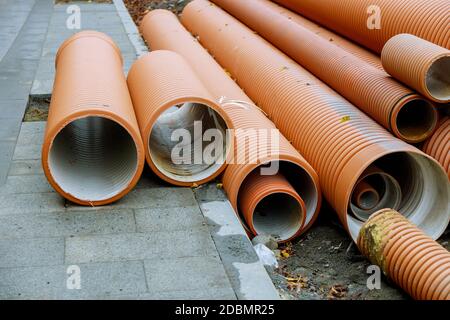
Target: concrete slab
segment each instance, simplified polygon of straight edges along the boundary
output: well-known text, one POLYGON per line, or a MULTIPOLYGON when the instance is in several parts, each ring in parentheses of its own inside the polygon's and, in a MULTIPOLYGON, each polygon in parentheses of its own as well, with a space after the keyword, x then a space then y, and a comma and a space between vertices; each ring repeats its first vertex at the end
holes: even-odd
POLYGON ((80 281, 81 289, 69 289, 67 285, 71 271, 68 265, 64 265, 44 267, 34 267, 20 268, 0 269, 0 299, 95 299, 99 297, 106 299, 111 296, 124 295, 136 296, 147 292, 143 262, 139 261, 128 261, 126 262, 82 264, 77 265, 80 271, 80 281))
POLYGON ((10 1, 0 3, 0 21, 2 21, 2 32, 3 36, 0 40, 0 91, 0 128, 0 173, 0 186, 5 182, 11 160, 11 149, 17 137, 17 127, 21 121, 26 104, 42 50, 42 46, 47 30, 48 23, 52 7, 52 0, 31 1, 25 0, 20 2, 10 1), (5 121, 11 121, 7 126, 5 121))
POLYGON ((174 282, 178 290, 185 290, 203 292, 207 291, 211 292, 216 290, 229 289, 229 295, 232 296, 233 292, 230 286, 228 278, 224 277, 225 273, 221 262, 218 257, 188 257, 184 258, 177 258, 154 261, 154 260, 144 262, 148 285, 151 291, 158 293, 174 291, 174 282))
POLYGON ((54 61, 57 50, 66 38, 77 32, 84 30, 95 30, 106 33, 114 40, 121 50, 124 58, 124 71, 126 74, 137 56, 136 51, 129 38, 114 4, 94 3, 77 3, 67 4, 58 4, 54 6, 54 10, 50 20, 48 32, 40 59, 38 70, 31 89, 31 95, 36 96, 48 96, 52 93, 55 72, 54 65, 54 61), (72 30, 67 28, 66 23, 69 16, 67 9, 72 5, 77 5, 80 9, 80 19, 81 25, 79 30, 72 30))
POLYGON ((54 237, 67 237, 108 234, 129 233, 136 231, 136 226, 132 210, 105 210, 98 212, 59 212, 44 214, 16 215, 0 215, 0 238, 31 238, 54 237))
POLYGON ((66 239, 66 262, 70 264, 79 263, 132 260, 159 259, 178 257, 191 257, 200 256, 204 257, 213 255, 216 251, 207 228, 200 228, 191 230, 168 232, 136 233, 113 235, 75 237, 66 239))
POLYGON ((22 267, 33 266, 45 266, 60 265, 64 263, 64 238, 36 238, 32 239, 24 238, 20 239, 0 239, 0 268, 22 267))

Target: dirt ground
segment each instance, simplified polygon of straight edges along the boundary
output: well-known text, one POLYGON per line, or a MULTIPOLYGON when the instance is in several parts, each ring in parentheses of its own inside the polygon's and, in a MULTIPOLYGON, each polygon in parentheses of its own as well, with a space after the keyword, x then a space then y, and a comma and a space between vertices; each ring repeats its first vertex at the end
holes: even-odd
MULTIPOLYGON (((341 225, 332 209, 324 207, 318 220, 312 228, 305 236, 284 248, 279 248, 290 256, 286 258, 278 258, 279 268, 274 270, 269 268, 269 272, 275 285, 284 299, 324 299, 363 300, 389 300, 410 299, 402 290, 383 276, 380 290, 369 290, 366 283, 370 274, 367 274, 367 268, 370 264, 360 253, 341 225)), ((439 241, 445 248, 450 249, 450 229, 439 241)))

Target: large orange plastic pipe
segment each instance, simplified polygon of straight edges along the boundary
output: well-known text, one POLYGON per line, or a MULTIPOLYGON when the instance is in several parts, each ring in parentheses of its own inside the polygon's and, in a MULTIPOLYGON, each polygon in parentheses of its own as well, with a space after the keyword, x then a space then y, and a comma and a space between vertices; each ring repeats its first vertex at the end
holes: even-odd
POLYGON ((279 13, 277 5, 265 0, 211 0, 220 6, 292 58, 363 111, 398 137, 410 143, 418 143, 427 139, 435 130, 438 118, 438 113, 434 105, 410 89, 389 76, 386 72, 374 67, 343 49, 326 40, 279 13))
POLYGON ((434 0, 430 1, 418 0, 343 0, 339 1, 333 0, 272 0, 278 3, 347 37, 380 54, 383 47, 390 38, 398 34, 405 33, 412 34, 450 50, 450 40, 449 17, 450 5, 448 0, 434 0))
POLYGON ((358 238, 358 246, 362 253, 368 257, 373 264, 379 265, 385 275, 389 277, 415 299, 420 300, 450 300, 450 253, 446 249, 429 237, 399 213, 390 209, 385 209, 372 216, 362 228, 358 238))
MULTIPOLYGON (((314 223, 320 209, 321 195, 317 174, 285 137, 280 135, 276 142, 269 135, 267 138, 261 137, 257 143, 249 141, 245 133, 259 130, 266 131, 276 130, 275 126, 253 102, 201 46, 180 23, 175 15, 169 11, 163 10, 153 10, 145 16, 140 27, 144 37, 152 50, 170 50, 176 52, 185 58, 193 69, 198 77, 217 101, 221 101, 222 106, 230 118, 233 126, 237 131, 234 137, 235 153, 237 148, 247 145, 247 151, 248 159, 254 160, 243 163, 236 161, 229 164, 223 176, 223 186, 232 205, 240 218, 244 220, 239 198, 243 191, 243 186, 250 174, 255 173, 261 174, 261 168, 266 164, 279 165, 280 172, 286 179, 305 204, 305 224, 294 232, 290 231, 280 236, 280 241, 290 240, 306 231, 314 223)), ((267 185, 270 185, 271 177, 267 175, 267 185)), ((243 223, 249 233, 251 233, 249 226, 243 223)), ((274 228, 269 228, 266 232, 272 232, 274 228)), ((302 225, 296 222, 296 226, 302 225)), ((276 188, 276 184, 271 186, 276 188)), ((252 210, 248 208, 247 212, 252 210)))
POLYGON ((278 5, 272 2, 272 6, 282 15, 286 17, 290 20, 300 25, 326 40, 329 41, 361 59, 362 60, 381 70, 384 70, 382 66, 380 57, 373 52, 355 43, 320 25, 292 11, 278 5))
POLYGON ((197 77, 192 69, 182 57, 173 52, 160 50, 152 52, 142 57, 133 64, 128 75, 127 82, 145 144, 147 162, 155 173, 167 182, 179 186, 190 186, 203 184, 212 180, 222 173, 226 166, 226 158, 230 151, 227 147, 227 131, 232 128, 231 120, 225 111, 214 99, 197 77), (207 130, 214 131, 215 138, 208 142, 205 138, 207 130), (207 147, 214 149, 210 154, 204 153, 207 147), (180 145, 184 146, 174 154, 173 152, 180 145))
POLYGON ((116 201, 128 193, 136 184, 141 175, 145 161, 145 152, 126 82, 122 69, 122 57, 119 49, 109 37, 102 33, 91 31, 83 31, 67 39, 58 50, 56 57, 56 74, 42 152, 42 163, 44 171, 50 183, 62 196, 78 204, 94 206, 107 204, 116 201))
POLYGON ((434 238, 440 237, 450 220, 450 185, 443 169, 436 161, 419 150, 394 137, 364 114, 304 69, 218 7, 205 0, 194 0, 185 7, 182 16, 182 22, 236 80, 249 96, 264 110, 277 126, 318 172, 325 197, 338 213, 343 224, 355 240, 363 223, 351 215, 349 207, 355 185, 368 168, 375 166, 396 179, 402 190, 402 200, 399 210, 434 238))

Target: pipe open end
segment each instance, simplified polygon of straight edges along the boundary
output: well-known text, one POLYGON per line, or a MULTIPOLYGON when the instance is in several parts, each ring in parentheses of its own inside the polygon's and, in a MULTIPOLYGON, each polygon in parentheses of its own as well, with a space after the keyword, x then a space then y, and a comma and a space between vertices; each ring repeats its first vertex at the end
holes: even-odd
POLYGON ((370 190, 363 192, 359 197, 359 207, 364 210, 369 210, 375 207, 379 201, 379 196, 377 192, 371 191, 370 190))
POLYGON ((434 105, 426 100, 420 98, 418 99, 414 99, 407 102, 402 106, 398 113, 395 123, 401 138, 410 143, 418 143, 427 139, 433 132, 437 126, 438 118, 438 113, 434 105))
POLYGON ((433 62, 427 72, 425 82, 427 90, 431 96, 437 101, 442 103, 446 103, 450 101, 450 55, 447 55, 440 58, 433 62))
POLYGON ((56 184, 66 193, 81 201, 86 203, 104 201, 117 196, 129 186, 138 171, 138 151, 134 140, 127 130, 115 121, 99 116, 90 116, 75 120, 66 125, 56 136, 53 141, 49 153, 48 164, 51 175, 56 184))
POLYGON ((302 166, 290 161, 273 161, 255 168, 246 176, 239 189, 237 203, 240 215, 255 235, 262 233, 272 235, 280 242, 290 241, 304 232, 310 226, 317 216, 320 204, 320 191, 315 179, 302 166))
MULTIPOLYGON (((375 161, 372 165, 379 169, 393 179, 390 184, 399 186, 401 193, 401 200, 397 211, 407 218, 421 229, 428 235, 434 239, 439 238, 445 230, 450 220, 450 184, 448 180, 447 175, 437 162, 426 156, 420 153, 408 152, 396 152, 382 157, 375 161)), ((361 227, 363 222, 352 215, 351 209, 347 215, 348 226, 353 239, 357 239, 361 227)), ((391 208, 387 204, 384 208, 391 208)))
POLYGON ((304 211, 304 205, 291 195, 284 193, 274 193, 263 198, 256 206, 253 216, 253 224, 254 228, 258 234, 274 235, 283 240, 289 239, 295 235, 302 226, 301 223, 303 221, 304 211))
POLYGON ((192 102, 188 102, 183 104, 174 106, 166 110, 158 117, 151 130, 148 142, 149 154, 151 162, 156 168, 160 177, 171 183, 182 185, 209 181, 218 175, 223 168, 226 161, 227 151, 227 126, 225 121, 218 112, 206 104, 192 102))
POLYGON ((352 196, 352 201, 349 208, 356 218, 362 221, 367 221, 372 214, 382 209, 387 208, 397 209, 400 207, 402 199, 402 192, 401 187, 396 179, 391 175, 371 165, 362 176, 360 181, 354 189, 352 196))

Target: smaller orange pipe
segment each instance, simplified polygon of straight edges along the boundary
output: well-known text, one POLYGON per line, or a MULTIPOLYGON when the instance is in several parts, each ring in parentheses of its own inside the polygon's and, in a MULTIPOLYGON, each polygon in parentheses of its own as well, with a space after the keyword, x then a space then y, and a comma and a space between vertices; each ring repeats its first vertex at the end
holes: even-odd
POLYGON ((360 181, 356 186, 352 196, 352 202, 356 205, 363 210, 369 210, 374 208, 380 200, 380 196, 376 189, 369 184, 369 183, 365 181, 360 181))
POLYGON ((381 57, 384 69, 391 75, 422 94, 430 100, 440 103, 446 103, 450 102, 450 50, 439 46, 410 34, 400 34, 391 38, 384 46, 381 57))
POLYGON ((447 173, 449 179, 450 181, 450 117, 446 116, 441 120, 437 130, 434 134, 425 144, 422 150, 429 155, 434 158, 443 166, 447 173))
POLYGON ((58 50, 55 63, 56 74, 42 151, 42 163, 44 172, 52 187, 65 198, 77 204, 95 206, 109 204, 125 196, 137 183, 141 175, 145 162, 145 152, 122 67, 122 57, 120 51, 111 38, 102 33, 93 31, 83 31, 67 39, 58 50))
POLYGON ((301 233, 304 226, 306 215, 306 208, 303 200, 288 181, 280 173, 272 176, 262 176, 257 172, 252 172, 246 179, 242 186, 242 191, 239 196, 239 206, 247 225, 255 236, 259 234, 268 234, 274 236, 282 242, 289 241, 295 238, 301 233))
POLYGON ((128 85, 145 145, 147 162, 154 172, 162 179, 174 185, 185 186, 199 185, 212 180, 226 169, 226 159, 231 149, 227 146, 227 138, 228 130, 232 128, 231 120, 228 115, 210 94, 185 60, 179 54, 169 51, 161 50, 152 52, 142 57, 133 64, 128 75, 128 85), (179 135, 175 139, 171 136, 178 133, 186 134, 190 141, 183 141, 188 158, 176 159, 172 153, 179 143, 179 135), (204 135, 207 130, 213 130, 222 137, 214 141, 214 145, 205 142, 204 135), (215 148, 216 152, 213 159, 204 159, 204 150, 208 145, 215 148))
POLYGON ((357 243, 360 250, 371 262, 379 266, 385 274, 416 300, 450 300, 450 253, 439 244, 429 237, 399 213, 391 209, 384 209, 371 216, 361 229, 357 243))

